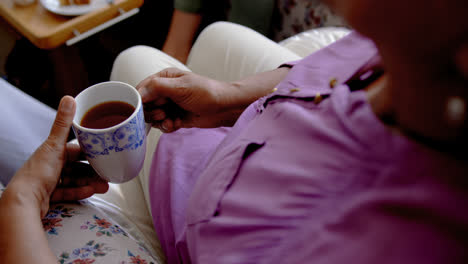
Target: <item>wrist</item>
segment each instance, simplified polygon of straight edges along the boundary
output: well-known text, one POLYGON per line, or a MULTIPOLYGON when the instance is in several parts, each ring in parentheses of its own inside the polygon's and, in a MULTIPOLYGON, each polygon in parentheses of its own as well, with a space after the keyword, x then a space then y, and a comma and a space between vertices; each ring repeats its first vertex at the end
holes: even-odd
POLYGON ((214 125, 215 127, 222 126, 232 126, 240 115, 251 102, 242 96, 241 87, 236 83, 223 83, 215 89, 214 100, 215 104, 211 106, 211 111, 216 117, 217 121, 214 125))
POLYGON ((213 118, 210 127, 227 126, 231 126, 236 122, 238 118, 250 104, 262 97, 270 93, 275 87, 289 72, 289 68, 279 68, 274 70, 254 75, 239 81, 229 82, 223 82, 211 79, 203 85, 207 85, 209 94, 205 98, 211 98, 207 101, 206 108, 201 109, 203 113, 209 113, 213 118))
POLYGON ((10 183, 0 199, 0 263, 56 263, 56 256, 50 251, 41 221, 41 217, 46 213, 42 214, 40 208, 33 201, 28 193, 23 191, 23 186, 10 183), (41 254, 24 254, 24 252, 34 252, 37 251, 41 254))
POLYGON ((289 72, 289 68, 279 68, 274 70, 258 74, 239 81, 228 83, 224 99, 225 99, 222 103, 227 110, 234 111, 243 110, 256 100, 271 93, 276 86, 289 72))
POLYGON ((36 183, 26 182, 22 182, 18 180, 12 180, 3 193, 0 202, 0 208, 8 208, 8 211, 15 210, 13 209, 25 210, 32 213, 36 213, 41 216, 48 210, 49 198, 41 188, 36 188, 36 183))
POLYGON ((253 92, 249 93, 245 83, 239 82, 233 82, 229 83, 228 82, 226 96, 222 99, 224 99, 222 103, 225 111, 234 112, 245 109, 249 105, 259 98, 261 96, 256 96, 253 92))

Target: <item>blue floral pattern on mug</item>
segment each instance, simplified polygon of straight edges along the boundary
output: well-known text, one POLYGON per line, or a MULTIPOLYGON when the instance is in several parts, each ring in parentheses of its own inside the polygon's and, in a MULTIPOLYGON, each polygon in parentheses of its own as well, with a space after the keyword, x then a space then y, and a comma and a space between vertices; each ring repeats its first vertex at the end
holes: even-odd
POLYGON ((88 158, 94 158, 101 155, 109 155, 109 153, 113 151, 118 152, 129 149, 133 150, 142 146, 146 135, 145 132, 145 125, 142 108, 140 108, 136 116, 127 124, 113 131, 105 133, 94 133, 86 132, 73 128, 82 149, 88 158))

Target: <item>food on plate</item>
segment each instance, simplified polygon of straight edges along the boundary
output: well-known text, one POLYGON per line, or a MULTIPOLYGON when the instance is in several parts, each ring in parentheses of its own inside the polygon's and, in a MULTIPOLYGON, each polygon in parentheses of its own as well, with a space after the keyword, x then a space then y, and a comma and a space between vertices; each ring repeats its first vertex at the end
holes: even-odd
POLYGON ((64 6, 75 5, 86 5, 90 4, 90 1, 92 0, 59 0, 60 4, 60 5, 64 6))

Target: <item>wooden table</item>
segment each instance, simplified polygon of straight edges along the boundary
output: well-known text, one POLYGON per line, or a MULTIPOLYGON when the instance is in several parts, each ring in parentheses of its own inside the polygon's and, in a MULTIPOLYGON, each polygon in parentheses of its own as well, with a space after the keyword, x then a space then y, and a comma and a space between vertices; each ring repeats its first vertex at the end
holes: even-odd
POLYGON ((113 4, 83 15, 74 17, 63 16, 52 13, 47 10, 40 4, 38 0, 33 4, 26 6, 21 6, 14 4, 13 0, 0 0, 0 15, 22 35, 29 39, 33 44, 42 49, 52 49, 62 45, 72 38, 76 37, 78 33, 82 34, 111 20, 116 18, 123 13, 139 7, 143 4, 143 0, 115 0, 113 4))

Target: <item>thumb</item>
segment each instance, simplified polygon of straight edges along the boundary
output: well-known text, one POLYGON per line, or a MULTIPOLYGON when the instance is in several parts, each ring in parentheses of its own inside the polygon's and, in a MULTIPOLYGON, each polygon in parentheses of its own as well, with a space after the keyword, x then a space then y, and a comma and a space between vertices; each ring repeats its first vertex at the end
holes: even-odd
POLYGON ((46 142, 48 143, 50 147, 57 148, 64 148, 68 138, 69 133, 73 120, 75 112, 75 100, 70 96, 66 96, 61 99, 56 116, 55 120, 53 124, 48 138, 46 142))
POLYGON ((32 172, 35 174, 35 178, 41 180, 48 179, 52 179, 52 183, 47 186, 49 192, 51 193, 60 174, 66 155, 65 151, 66 143, 74 115, 75 111, 75 102, 73 98, 69 96, 65 96, 61 101, 53 124, 49 136, 45 142, 39 147, 25 164, 21 170, 32 172))
POLYGON ((55 187, 59 178, 66 156, 65 147, 75 111, 75 102, 73 98, 69 96, 65 96, 61 101, 59 105, 55 120, 53 124, 48 138, 34 153, 17 173, 13 179, 19 179, 23 178, 30 183, 32 187, 33 199, 39 202, 39 207, 41 210, 41 215, 45 215, 48 207, 44 203, 48 204, 49 198, 55 187))

